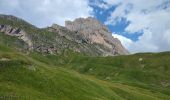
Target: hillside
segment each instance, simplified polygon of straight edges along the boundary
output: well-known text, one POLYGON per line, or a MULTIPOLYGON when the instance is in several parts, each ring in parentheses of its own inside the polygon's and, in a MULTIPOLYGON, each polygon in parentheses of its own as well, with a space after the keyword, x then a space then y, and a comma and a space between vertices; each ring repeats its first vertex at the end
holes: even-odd
MULTIPOLYGON (((97 44, 81 43, 75 42, 83 36, 87 32, 77 32, 68 30, 69 26, 67 28, 56 25, 47 28, 41 29, 37 28, 21 19, 19 19, 13 16, 3 17, 1 14, 0 25, 0 96, 0 100, 170 100, 170 52, 152 53, 142 53, 130 55, 123 55, 117 54, 117 56, 109 56, 103 55, 99 49, 95 47, 97 44), (83 49, 79 51, 75 51, 75 47, 81 48, 83 49), (8 29, 11 30, 7 32, 2 29, 8 29), (50 47, 54 45, 54 48, 50 47), (54 49, 57 48, 57 51, 54 49), (65 45, 69 44, 69 46, 65 45), (81 35, 74 35, 79 34, 81 35)), ((68 22, 71 24, 77 24, 72 22, 68 22)), ((76 27, 76 29, 80 27, 76 27)), ((88 37, 91 42, 90 38, 88 37)))
POLYGON ((52 100, 56 99, 69 100, 75 99, 74 100, 110 100, 128 100, 170 100, 170 88, 169 81, 170 83, 169 67, 170 53, 148 54, 139 54, 127 56, 107 57, 93 57, 83 56, 79 54, 71 53, 68 51, 61 55, 56 56, 54 55, 42 55, 38 53, 32 53, 28 55, 16 52, 16 51, 8 47, 1 44, 0 47, 0 72, 1 70, 0 79, 0 95, 1 99, 14 100, 19 100, 17 99, 26 100, 52 100), (140 57, 144 60, 139 61, 140 57), (141 64, 146 66, 144 68, 141 64))
MULTIPOLYGON (((111 55, 109 56, 129 54, 128 53, 128 52, 122 45, 120 41, 116 38, 112 37, 111 32, 109 32, 107 28, 107 31, 105 26, 100 23, 100 22, 93 18, 81 19, 79 19, 81 25, 82 25, 81 29, 78 28, 78 30, 76 29, 73 30, 68 27, 63 27, 56 24, 55 24, 50 27, 45 28, 41 29, 34 26, 19 18, 13 16, 5 15, 0 15, 0 32, 2 32, 8 35, 17 37, 21 40, 22 40, 28 45, 26 49, 31 50, 43 53, 54 54, 59 54, 63 52, 63 51, 67 49, 71 50, 75 52, 80 52, 84 54, 84 55, 99 56, 106 56, 111 55), (98 27, 94 27, 92 28, 94 22, 96 23, 98 27), (85 32, 84 34, 84 30, 89 30, 88 34, 86 31, 85 32), (85 23, 87 24, 82 24, 85 23), (105 28, 101 28, 104 27, 105 27, 105 28)), ((75 24, 75 27, 80 25, 75 24)), ((77 20, 74 22, 77 23, 77 20)))

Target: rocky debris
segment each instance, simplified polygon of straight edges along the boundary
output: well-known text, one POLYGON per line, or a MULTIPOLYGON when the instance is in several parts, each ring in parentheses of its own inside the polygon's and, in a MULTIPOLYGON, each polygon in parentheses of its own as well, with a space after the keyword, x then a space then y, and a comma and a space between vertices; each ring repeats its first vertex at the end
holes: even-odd
POLYGON ((60 45, 59 47, 60 49, 58 50, 63 49, 69 49, 76 52, 80 52, 84 54, 95 56, 102 56, 103 54, 102 52, 93 45, 88 43, 88 41, 85 37, 80 34, 81 33, 71 31, 64 27, 60 26, 56 24, 53 24, 52 26, 48 28, 48 31, 55 33, 55 35, 59 36, 56 39, 56 40, 58 44, 56 45, 60 45))
POLYGON ((170 83, 168 81, 164 81, 160 83, 163 87, 167 87, 170 86, 170 83))
POLYGON ((35 70, 37 69, 35 65, 28 65, 23 67, 27 68, 29 70, 33 71, 37 71, 35 70))
POLYGON ((41 44, 43 45, 39 44, 36 44, 36 47, 34 44, 34 50, 42 53, 53 54, 57 53, 57 48, 56 48, 53 46, 48 45, 44 44, 45 45, 41 44))
POLYGON ((109 80, 111 80, 111 78, 112 77, 108 76, 104 79, 109 80))
POLYGON ((112 33, 110 32, 109 31, 107 27, 101 23, 96 19, 91 17, 87 17, 89 18, 82 18, 74 19, 76 20, 72 22, 70 21, 66 21, 65 23, 65 27, 70 30, 76 32, 77 32, 83 36, 84 38, 85 36, 85 40, 89 40, 87 42, 91 44, 98 44, 103 46, 103 48, 99 47, 98 49, 100 49, 102 51, 106 51, 105 54, 108 55, 119 55, 128 54, 128 52, 122 45, 120 41, 116 38, 112 37, 112 33), (104 48, 106 49, 103 49, 104 48))
POLYGON ((139 58, 139 62, 143 61, 143 58, 139 58))
POLYGON ((0 61, 10 61, 10 59, 8 58, 0 58, 0 61))
POLYGON ((0 32, 4 32, 6 34, 11 36, 15 36, 22 40, 26 43, 28 44, 29 48, 29 49, 33 49, 32 48, 33 45, 31 40, 25 31, 19 28, 15 28, 9 25, 0 25, 0 32))

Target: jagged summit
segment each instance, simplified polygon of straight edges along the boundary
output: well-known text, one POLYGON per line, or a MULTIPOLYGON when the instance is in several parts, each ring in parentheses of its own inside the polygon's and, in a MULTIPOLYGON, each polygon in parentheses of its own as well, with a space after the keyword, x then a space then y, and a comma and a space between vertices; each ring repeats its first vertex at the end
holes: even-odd
POLYGON ((90 41, 90 43, 95 43, 100 44, 108 48, 109 50, 110 48, 110 52, 111 56, 113 54, 128 54, 128 51, 123 47, 121 43, 118 39, 113 37, 112 34, 107 27, 107 26, 104 25, 96 19, 92 17, 87 17, 89 18, 78 18, 73 21, 74 22, 68 21, 65 22, 65 27, 70 30, 72 31, 76 31, 80 33, 90 41))
POLYGON ((106 26, 101 23, 96 19, 92 17, 87 17, 89 18, 78 18, 73 21, 74 22, 68 21, 65 22, 65 27, 73 31, 85 31, 87 33, 91 33, 98 30, 104 30, 108 32, 108 28, 106 26))
POLYGON ((43 53, 49 53, 53 54, 57 53, 61 53, 65 50, 71 50, 75 52, 79 52, 86 55, 97 56, 106 56, 111 55, 109 56, 119 55, 123 55, 128 54, 128 51, 124 48, 119 40, 113 37, 111 32, 109 32, 108 28, 97 20, 97 19, 91 17, 85 18, 80 18, 74 19, 76 20, 72 22, 70 21, 66 21, 65 26, 65 27, 54 24, 50 27, 41 29, 38 28, 33 26, 25 21, 19 18, 9 15, 11 16, 5 15, 0 15, 0 32, 4 33, 7 35, 17 37, 28 45, 28 50, 32 50, 43 53))

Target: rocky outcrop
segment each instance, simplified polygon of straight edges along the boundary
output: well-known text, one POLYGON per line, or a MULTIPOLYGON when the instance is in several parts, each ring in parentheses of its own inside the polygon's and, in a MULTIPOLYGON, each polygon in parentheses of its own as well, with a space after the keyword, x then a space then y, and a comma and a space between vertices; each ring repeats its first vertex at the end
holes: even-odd
POLYGON ((20 39, 24 41, 24 42, 28 44, 29 48, 30 49, 34 49, 32 47, 33 45, 31 39, 30 39, 25 31, 19 28, 15 28, 9 25, 0 25, 0 32, 4 32, 6 34, 11 36, 15 36, 19 38, 17 39, 20 39))
POLYGON ((98 44, 103 46, 102 48, 98 48, 101 50, 107 54, 105 55, 121 55, 128 54, 128 52, 122 45, 120 41, 116 38, 112 37, 112 33, 110 32, 109 31, 107 27, 99 22, 99 21, 94 18, 90 17, 86 18, 79 18, 72 22, 70 21, 66 21, 65 23, 65 27, 70 30, 82 34, 83 38, 84 36, 87 41, 88 39, 88 43, 94 44, 98 44), (107 49, 107 51, 105 50, 103 50, 103 48, 107 49))
POLYGON ((81 52, 83 54, 95 56, 101 56, 103 55, 102 51, 101 51, 94 46, 96 45, 89 44, 87 39, 83 37, 80 33, 68 30, 67 28, 60 26, 56 24, 55 24, 48 28, 49 29, 47 30, 51 32, 56 34, 53 36, 56 37, 56 42, 55 42, 57 46, 59 45, 58 50, 58 51, 60 50, 69 49, 76 52, 81 52))
POLYGON ((0 32, 2 32, 8 35, 17 37, 19 39, 25 42, 28 46, 29 50, 31 50, 43 53, 47 53, 51 54, 62 53, 66 50, 77 52, 79 52, 82 54, 93 56, 106 56, 111 55, 109 56, 129 54, 128 53, 128 51, 122 46, 120 41, 117 39, 112 37, 112 35, 109 31, 107 27, 94 18, 91 17, 87 18, 79 18, 72 22, 70 21, 66 21, 65 27, 60 26, 56 24, 55 24, 50 27, 45 28, 41 29, 37 28, 21 19, 14 16, 6 15, 0 15, 0 32))

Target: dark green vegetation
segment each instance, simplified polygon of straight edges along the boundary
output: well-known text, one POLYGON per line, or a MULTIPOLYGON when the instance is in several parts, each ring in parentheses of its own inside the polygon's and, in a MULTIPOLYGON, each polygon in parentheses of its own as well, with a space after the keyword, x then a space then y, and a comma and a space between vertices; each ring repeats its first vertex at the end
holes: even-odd
MULTIPOLYGON (((56 99, 63 100, 115 100, 170 100, 170 71, 169 67, 170 63, 170 53, 168 52, 155 54, 151 53, 145 54, 138 54, 126 56, 106 57, 95 57, 83 56, 79 54, 74 53, 66 49, 61 55, 43 55, 39 53, 33 52, 28 54, 22 53, 17 52, 18 49, 11 48, 11 46, 0 42, 0 99, 13 100, 54 100, 56 99)), ((16 41, 15 38, 11 40, 16 41)))

